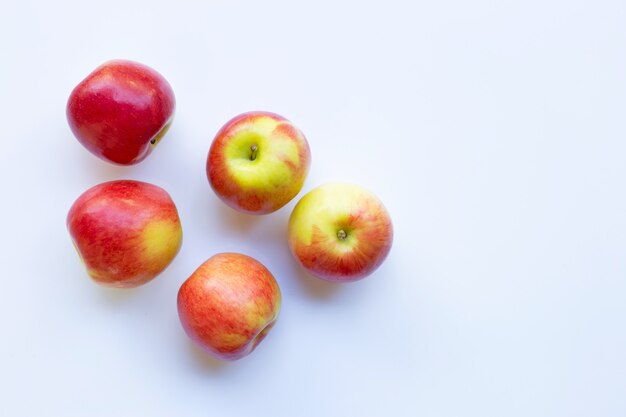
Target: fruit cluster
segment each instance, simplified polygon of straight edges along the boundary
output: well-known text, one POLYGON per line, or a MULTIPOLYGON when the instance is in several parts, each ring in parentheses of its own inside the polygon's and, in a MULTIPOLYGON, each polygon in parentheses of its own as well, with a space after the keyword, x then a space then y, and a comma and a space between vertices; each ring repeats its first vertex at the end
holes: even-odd
MULTIPOLYGON (((120 180, 99 184, 86 191, 74 202, 67 217, 69 233, 89 276, 97 283, 109 286, 128 288, 146 283, 163 271, 179 252, 182 241, 182 228, 177 209, 169 194, 158 186, 138 181, 120 180)), ((91 152, 106 161, 122 165, 133 165, 145 159, 165 135, 172 121, 175 108, 175 98, 171 87, 161 75, 147 66, 129 61, 115 60, 98 67, 74 88, 67 103, 67 118, 74 135, 91 152)), ((311 158, 308 142, 302 132, 284 117, 268 112, 251 112, 237 116, 224 125, 211 144, 207 159, 206 172, 211 187, 224 203, 238 211, 257 215, 271 213, 283 207, 300 192, 309 170, 311 158)), ((281 302, 280 289, 271 272, 257 260, 239 253, 220 253, 209 258, 179 288, 177 303, 181 324, 190 338, 215 357, 227 360, 238 359, 250 353, 267 334, 277 319, 281 302)), ((302 197, 290 215, 288 227, 288 244, 295 259, 315 277, 336 282, 349 282, 368 276, 384 261, 391 247, 393 236, 392 224, 387 211, 378 198, 365 189, 352 184, 332 183, 317 187, 302 197)))

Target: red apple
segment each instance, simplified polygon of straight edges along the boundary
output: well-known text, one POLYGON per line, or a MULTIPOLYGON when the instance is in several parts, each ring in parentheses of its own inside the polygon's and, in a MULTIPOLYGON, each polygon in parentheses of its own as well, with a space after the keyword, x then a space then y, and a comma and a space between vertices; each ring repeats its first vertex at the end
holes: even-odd
POLYGON ((289 202, 301 189, 308 173, 311 158, 308 143, 302 132, 282 116, 267 112, 250 112, 239 115, 228 122, 217 134, 211 145, 207 161, 207 175, 211 186, 218 196, 229 206, 239 211, 251 214, 266 214, 277 210, 289 202))
POLYGON ((246 255, 235 253, 221 253, 210 258, 199 267, 182 285, 178 293, 177 304, 180 320, 184 329, 190 338, 214 357, 224 360, 233 360, 241 358, 252 352, 265 337, 277 319, 281 303, 281 294, 277 283, 272 274, 260 262, 246 255))
POLYGON ((175 108, 174 94, 168 82, 156 71, 144 65, 135 62, 122 60, 112 60, 97 68, 75 87, 69 98, 66 111, 69 124, 76 138, 91 152, 104 160, 123 165, 136 164, 147 157, 165 134, 172 120, 175 108))
POLYGON ((288 241, 292 253, 302 266, 315 276, 329 281, 340 282, 347 282, 361 279, 372 273, 384 260, 392 247, 393 231, 391 219, 386 209, 378 198, 369 191, 357 185, 340 183, 332 183, 317 187, 302 197, 295 207, 290 217, 288 227, 288 241))
POLYGON ((116 287, 133 287, 146 283, 162 272, 174 258, 180 249, 182 238, 182 230, 176 206, 166 191, 157 186, 143 182, 128 180, 119 180, 100 184, 86 191, 73 204, 67 217, 67 226, 74 244, 86 268, 88 275, 99 284, 116 287))

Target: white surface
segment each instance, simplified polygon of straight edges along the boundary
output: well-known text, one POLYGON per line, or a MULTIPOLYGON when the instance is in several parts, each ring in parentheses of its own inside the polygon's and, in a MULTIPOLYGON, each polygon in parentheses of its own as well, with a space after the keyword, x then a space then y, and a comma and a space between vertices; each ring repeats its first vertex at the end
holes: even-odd
POLYGON ((622 1, 386 1, 376 4, 358 1, 171 2, 114 0, 105 2, 8 2, 0 13, 2 147, 0 153, 2 192, 2 301, 0 305, 0 415, 9 416, 459 416, 626 416, 626 163, 626 4, 622 1), (295 201, 275 214, 255 219, 230 211, 213 195, 205 176, 205 159, 213 135, 231 116, 252 109, 271 110, 291 119, 307 134, 314 161, 304 191, 331 180, 354 181, 378 193, 392 214, 396 230, 395 244, 386 263, 371 277, 354 285, 334 286, 305 275, 290 258, 285 241, 286 221, 295 201), (76 197, 93 184, 119 178, 143 179, 168 189, 178 206, 184 226, 184 247, 170 268, 150 284, 132 291, 108 290, 95 285, 85 275, 65 228, 65 214, 76 197), (177 99, 177 114, 171 130, 151 157, 136 167, 115 167, 93 157, 73 138, 65 119, 65 102, 72 88, 96 66, 111 58, 131 58, 156 68, 172 83, 177 99), (175 304, 177 288, 203 260, 220 251, 240 251, 258 258, 274 272, 283 291, 284 307, 277 325, 253 355, 236 363, 219 364, 192 346, 179 325, 175 304))

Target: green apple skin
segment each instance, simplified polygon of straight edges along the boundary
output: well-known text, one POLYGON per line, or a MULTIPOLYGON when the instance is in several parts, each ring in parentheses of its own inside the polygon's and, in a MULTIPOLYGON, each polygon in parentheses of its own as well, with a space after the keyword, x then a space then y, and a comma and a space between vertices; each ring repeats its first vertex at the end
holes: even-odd
POLYGON ((295 207, 290 217, 288 227, 288 241, 291 252, 299 263, 314 276, 331 282, 349 282, 364 278, 374 272, 384 261, 391 249, 393 238, 393 226, 388 212, 380 200, 371 192, 357 185, 344 183, 331 183, 317 187, 302 197, 295 207))
POLYGON ((303 133, 288 120, 274 113, 256 111, 242 114, 232 119, 223 126, 212 142, 207 159, 206 172, 211 187, 222 201, 235 210, 250 214, 267 214, 278 210, 294 198, 302 188, 310 167, 311 157, 309 145, 303 133))

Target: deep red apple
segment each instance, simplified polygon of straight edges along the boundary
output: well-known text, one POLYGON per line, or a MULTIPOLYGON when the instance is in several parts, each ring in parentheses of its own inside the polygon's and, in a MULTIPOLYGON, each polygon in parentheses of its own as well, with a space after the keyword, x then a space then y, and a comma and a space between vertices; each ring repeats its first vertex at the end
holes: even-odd
POLYGON ((116 287, 135 287, 151 280, 166 268, 179 251, 182 239, 182 230, 176 206, 167 192, 158 186, 142 182, 129 180, 119 180, 100 184, 84 192, 73 204, 67 216, 67 226, 74 244, 86 268, 88 275, 96 282, 104 285, 116 287))
POLYGON ((181 323, 189 337, 210 354, 219 359, 226 360, 233 360, 241 358, 251 353, 266 336, 278 317, 281 303, 281 294, 277 283, 270 271, 258 261, 246 255, 235 253, 222 253, 212 257, 202 264, 181 286, 178 294, 177 305, 181 323))
POLYGON ((139 63, 123 60, 112 60, 97 68, 75 87, 69 98, 66 111, 69 124, 74 135, 90 152, 107 161, 124 165, 136 164, 147 157, 165 134, 172 120, 175 108, 175 98, 171 87, 165 79, 153 69, 139 63))

